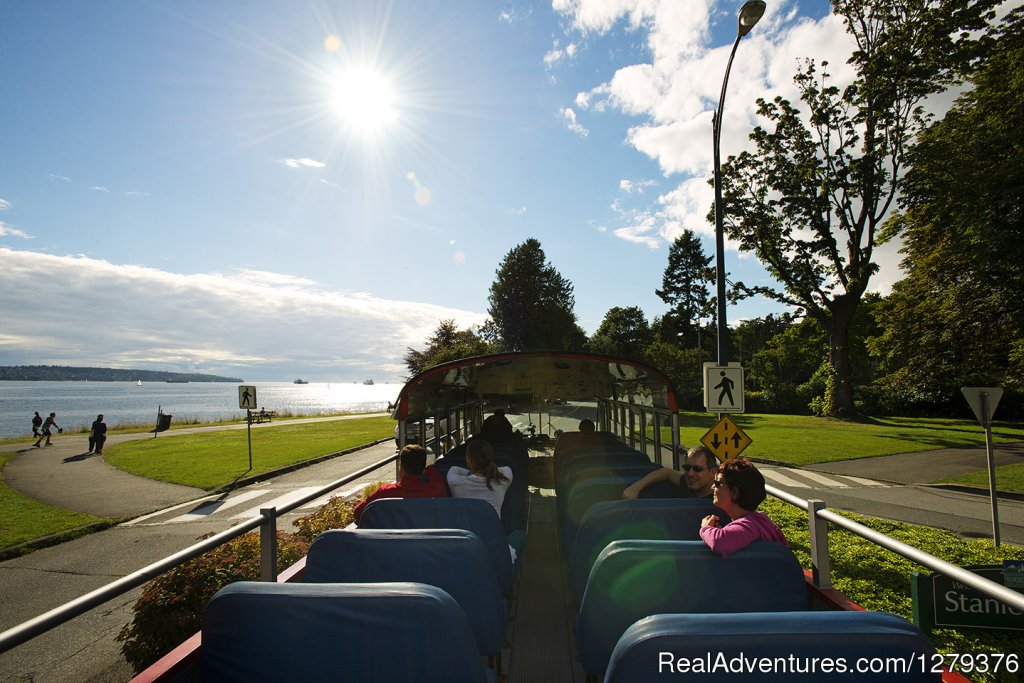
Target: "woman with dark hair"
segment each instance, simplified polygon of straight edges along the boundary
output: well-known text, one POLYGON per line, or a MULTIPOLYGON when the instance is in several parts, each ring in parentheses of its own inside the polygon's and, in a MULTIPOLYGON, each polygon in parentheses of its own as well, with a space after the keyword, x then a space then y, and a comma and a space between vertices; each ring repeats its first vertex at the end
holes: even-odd
POLYGON ((448 470, 447 479, 453 497, 468 497, 484 499, 491 504, 500 517, 502 505, 512 479, 513 473, 510 467, 499 467, 495 464, 493 447, 488 441, 481 439, 472 439, 467 447, 466 454, 467 468, 453 466, 448 470))
POLYGON ((788 547, 788 542, 779 528, 765 513, 757 511, 757 507, 766 499, 765 478, 746 457, 728 461, 721 465, 713 483, 714 491, 713 502, 734 520, 722 528, 719 523, 719 516, 709 515, 703 519, 699 535, 712 551, 725 557, 758 540, 774 541, 788 547))

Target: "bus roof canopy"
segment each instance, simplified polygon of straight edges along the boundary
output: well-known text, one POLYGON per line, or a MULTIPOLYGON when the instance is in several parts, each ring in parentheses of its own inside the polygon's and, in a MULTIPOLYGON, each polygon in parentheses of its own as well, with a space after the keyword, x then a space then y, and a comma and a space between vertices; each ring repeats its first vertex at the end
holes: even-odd
POLYGON ((674 386, 668 378, 658 370, 641 362, 594 354, 555 352, 521 352, 472 357, 446 363, 427 369, 407 382, 399 394, 394 416, 398 420, 414 420, 447 413, 457 406, 477 402, 536 404, 558 399, 613 399, 673 413, 678 409, 674 386))

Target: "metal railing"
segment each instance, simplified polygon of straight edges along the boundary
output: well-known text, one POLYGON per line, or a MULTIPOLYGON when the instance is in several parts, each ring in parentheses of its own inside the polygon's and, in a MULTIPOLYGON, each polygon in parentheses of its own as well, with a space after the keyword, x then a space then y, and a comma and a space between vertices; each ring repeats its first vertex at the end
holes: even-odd
POLYGON ((19 625, 0 633, 0 653, 5 652, 145 583, 168 571, 256 528, 260 528, 261 548, 261 581, 277 581, 276 552, 276 538, 277 518, 359 478, 396 462, 398 454, 385 458, 324 486, 277 509, 273 507, 260 509, 260 514, 178 552, 19 625))
POLYGON ((829 510, 821 500, 805 500, 771 486, 766 486, 766 492, 786 503, 807 510, 810 533, 813 581, 818 588, 831 588, 831 570, 828 549, 828 524, 833 524, 928 569, 945 575, 1018 610, 1024 611, 1024 595, 958 566, 952 564, 829 510))

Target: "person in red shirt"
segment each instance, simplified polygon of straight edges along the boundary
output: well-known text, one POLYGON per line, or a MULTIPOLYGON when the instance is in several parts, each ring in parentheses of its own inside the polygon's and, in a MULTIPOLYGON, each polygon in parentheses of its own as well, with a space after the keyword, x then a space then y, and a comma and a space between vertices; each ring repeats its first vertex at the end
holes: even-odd
POLYGON ((382 486, 357 505, 354 511, 354 519, 358 522, 365 507, 372 501, 385 498, 423 498, 444 497, 448 496, 442 476, 433 465, 426 466, 427 452, 422 446, 413 444, 404 447, 400 453, 399 482, 382 486))

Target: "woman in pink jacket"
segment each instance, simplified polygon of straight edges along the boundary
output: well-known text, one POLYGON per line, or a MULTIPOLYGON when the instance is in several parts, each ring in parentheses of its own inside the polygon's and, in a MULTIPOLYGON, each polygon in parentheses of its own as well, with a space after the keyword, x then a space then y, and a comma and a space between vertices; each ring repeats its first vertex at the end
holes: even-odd
POLYGON ((713 502, 733 519, 725 527, 720 526, 718 515, 709 515, 702 520, 700 536, 712 551, 725 557, 758 540, 774 541, 788 547, 788 543, 779 527, 764 513, 756 510, 766 497, 764 477, 746 457, 728 461, 721 465, 713 483, 714 493, 713 502))

